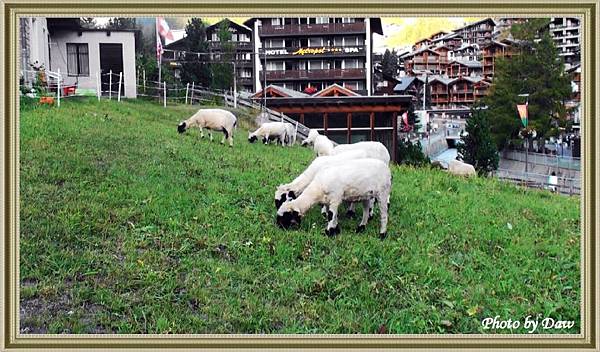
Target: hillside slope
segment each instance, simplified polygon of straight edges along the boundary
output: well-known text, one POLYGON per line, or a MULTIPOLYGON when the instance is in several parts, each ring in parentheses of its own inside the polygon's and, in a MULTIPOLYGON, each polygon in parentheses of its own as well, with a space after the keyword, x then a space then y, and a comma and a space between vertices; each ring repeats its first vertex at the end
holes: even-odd
POLYGON ((358 220, 341 219, 342 233, 333 239, 323 236, 324 222, 315 206, 297 231, 283 231, 275 226, 274 187, 295 178, 313 158, 311 150, 299 147, 285 148, 247 143, 247 131, 238 127, 233 149, 220 145, 221 134, 217 134, 214 142, 199 140, 197 130, 178 136, 175 125, 196 110, 187 106, 164 108, 156 103, 128 101, 65 100, 61 108, 25 107, 20 116, 20 237, 21 332, 84 333, 375 333, 384 329, 389 333, 511 333, 507 330, 481 330, 481 320, 486 317, 524 319, 528 314, 577 321, 573 329, 535 331, 539 333, 575 333, 579 331, 580 267, 579 198, 569 198, 540 191, 524 190, 489 179, 462 180, 436 170, 393 167, 393 187, 388 239, 378 240, 378 216, 370 222, 365 233, 354 233, 358 220))

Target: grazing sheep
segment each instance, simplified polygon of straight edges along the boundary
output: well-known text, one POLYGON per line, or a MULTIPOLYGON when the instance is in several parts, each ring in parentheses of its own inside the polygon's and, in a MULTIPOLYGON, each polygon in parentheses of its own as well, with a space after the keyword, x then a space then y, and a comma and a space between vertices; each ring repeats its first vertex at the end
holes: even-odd
POLYGON ((289 146, 293 146, 296 142, 296 130, 294 125, 290 123, 285 123, 286 135, 286 144, 289 146))
POLYGON ((200 137, 204 138, 203 127, 209 130, 209 135, 211 142, 213 139, 211 130, 222 131, 224 135, 221 143, 223 144, 226 138, 229 142, 229 146, 233 148, 233 133, 237 123, 237 119, 233 113, 222 109, 201 109, 188 119, 180 123, 177 128, 179 133, 184 133, 188 128, 197 127, 200 129, 200 137))
POLYGON ((309 132, 308 137, 300 144, 303 145, 312 144, 314 150, 317 154, 319 156, 332 155, 334 146, 332 141, 325 136, 319 134, 317 130, 311 129, 309 132))
POLYGON ((264 144, 268 144, 270 139, 275 139, 279 141, 284 146, 285 141, 286 131, 285 124, 281 122, 264 122, 258 129, 253 132, 249 132, 248 141, 253 144, 260 136, 264 144))
MULTIPOLYGON (((366 150, 356 149, 348 152, 330 156, 324 156, 318 157, 309 165, 305 171, 288 184, 283 184, 278 187, 275 193, 275 205, 277 209, 286 201, 294 199, 299 196, 310 183, 319 170, 323 168, 350 160, 368 158, 379 159, 389 165, 389 158, 382 157, 380 153, 374 152, 374 150, 366 150)), ((354 216, 354 202, 348 208, 347 214, 350 218, 354 216)), ((372 204, 369 205, 369 216, 372 217, 372 204)), ((327 213, 327 208, 323 207, 322 213, 327 213)))
POLYGON ((448 172, 454 175, 461 176, 469 177, 470 176, 476 176, 477 174, 473 166, 473 165, 457 160, 451 160, 448 164, 448 172))
MULTIPOLYGON (((328 222, 325 232, 329 237, 340 233, 337 218, 338 208, 342 201, 349 201, 353 202, 362 201, 366 209, 371 198, 378 200, 381 214, 380 235, 381 240, 387 236, 388 206, 388 201, 391 189, 391 173, 387 164, 377 159, 358 159, 346 161, 342 164, 336 164, 320 170, 302 194, 296 199, 283 203, 277 212, 276 223, 281 227, 286 229, 293 225, 300 224, 302 216, 315 204, 319 203, 328 206, 328 222)), ((368 220, 368 213, 363 211, 363 216, 356 232, 363 231, 368 220)))
POLYGON ((381 160, 387 164, 389 164, 390 159, 390 155, 386 147, 382 143, 374 141, 364 141, 351 144, 341 144, 337 146, 333 149, 332 155, 336 155, 342 153, 355 150, 364 150, 368 152, 371 158, 375 158, 381 160))

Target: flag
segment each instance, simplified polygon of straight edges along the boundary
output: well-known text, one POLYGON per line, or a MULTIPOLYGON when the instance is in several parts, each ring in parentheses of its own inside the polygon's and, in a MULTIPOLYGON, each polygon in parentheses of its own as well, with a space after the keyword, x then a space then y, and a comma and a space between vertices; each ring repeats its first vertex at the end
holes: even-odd
POLYGON ((158 33, 164 38, 173 41, 174 39, 173 33, 171 31, 168 24, 164 18, 162 17, 157 17, 156 21, 158 22, 156 24, 158 33))
POLYGON ((157 36, 156 41, 157 39, 156 46, 156 54, 157 60, 161 61, 160 60, 161 56, 164 52, 162 45, 162 41, 161 43, 160 37, 157 36))
POLYGON ((408 113, 406 112, 402 115, 402 119, 405 125, 406 126, 408 127, 409 126, 408 119, 408 113))
POLYGON ((524 104, 517 104, 517 106, 518 112, 524 127, 527 127, 528 123, 528 103, 524 104))

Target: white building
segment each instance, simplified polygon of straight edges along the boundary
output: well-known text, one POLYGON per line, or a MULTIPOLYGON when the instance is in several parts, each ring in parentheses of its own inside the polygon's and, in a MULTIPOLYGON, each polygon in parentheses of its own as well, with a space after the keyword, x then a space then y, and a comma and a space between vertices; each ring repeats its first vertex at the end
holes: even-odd
MULTIPOLYGON (((21 71, 31 70, 31 65, 39 66, 43 65, 47 71, 56 72, 61 71, 61 86, 66 87, 71 86, 79 89, 97 91, 99 76, 103 92, 108 90, 108 86, 110 81, 108 73, 112 71, 112 91, 118 91, 119 72, 123 74, 122 91, 125 97, 136 98, 135 36, 135 30, 125 30, 87 29, 81 27, 77 18, 23 18, 20 23, 21 35, 21 71)), ((31 79, 31 75, 23 74, 24 79, 31 79)))

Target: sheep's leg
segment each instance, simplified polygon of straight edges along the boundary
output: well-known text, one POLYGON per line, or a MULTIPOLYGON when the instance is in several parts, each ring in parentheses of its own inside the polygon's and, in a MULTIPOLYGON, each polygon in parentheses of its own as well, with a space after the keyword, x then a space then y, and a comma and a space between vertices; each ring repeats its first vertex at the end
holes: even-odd
POLYGON ((356 214, 355 213, 355 209, 354 211, 355 203, 351 201, 346 212, 346 217, 349 218, 353 219, 354 218, 356 214))
POLYGON ((388 201, 389 197, 389 193, 385 193, 387 194, 382 194, 378 196, 379 207, 380 211, 380 220, 381 224, 380 225, 380 239, 384 239, 387 235, 388 210, 389 205, 388 201))
POLYGON ((369 213, 369 206, 372 204, 370 199, 366 200, 362 201, 363 208, 363 212, 361 221, 359 225, 356 230, 357 233, 362 232, 364 231, 367 224, 370 216, 369 213))
POLYGON ((332 203, 329 207, 327 214, 329 222, 328 223, 325 232, 327 236, 331 237, 336 235, 340 233, 340 230, 337 219, 339 203, 332 203))
POLYGON ((208 131, 210 141, 212 142, 213 140, 212 130, 210 129, 209 128, 209 133, 208 131))
POLYGON ((269 135, 267 135, 269 134, 265 135, 264 139, 264 143, 265 145, 269 143, 269 135))
POLYGON ((199 125, 200 133, 200 138, 204 138, 203 128, 200 126, 199 125))
POLYGON ((368 215, 369 213, 368 219, 371 220, 374 216, 374 208, 375 198, 371 198, 368 203, 368 215))
POLYGON ((228 140, 230 148, 231 147, 233 147, 233 133, 229 133, 228 140))
POLYGON ((321 209, 321 214, 324 218, 328 218, 328 207, 327 205, 323 205, 321 209))

